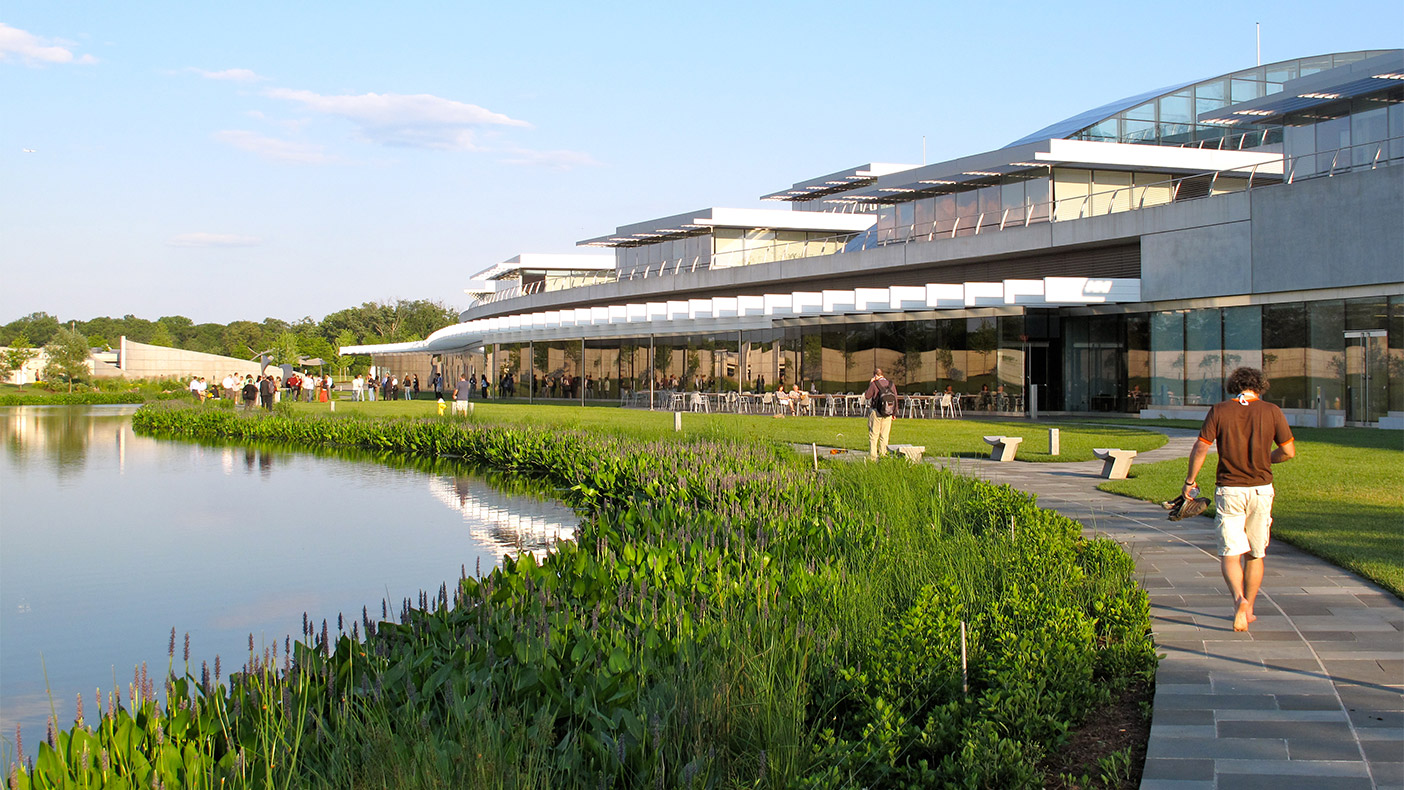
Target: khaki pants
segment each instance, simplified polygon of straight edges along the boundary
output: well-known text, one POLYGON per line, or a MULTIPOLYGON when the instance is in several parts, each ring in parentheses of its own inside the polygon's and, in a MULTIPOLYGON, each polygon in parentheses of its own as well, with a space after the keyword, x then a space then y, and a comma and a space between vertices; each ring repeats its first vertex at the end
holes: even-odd
POLYGON ((893 420, 893 416, 879 417, 876 412, 870 410, 868 421, 868 429, 870 444, 870 459, 876 461, 887 454, 890 432, 893 420))

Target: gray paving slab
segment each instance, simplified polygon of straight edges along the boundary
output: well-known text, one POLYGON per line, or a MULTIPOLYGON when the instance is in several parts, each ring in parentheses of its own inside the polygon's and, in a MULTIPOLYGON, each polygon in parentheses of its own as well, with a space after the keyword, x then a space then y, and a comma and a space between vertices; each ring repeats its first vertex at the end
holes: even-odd
MULTIPOLYGON (((1100 463, 988 463, 981 459, 927 459, 935 463, 1035 494, 1040 504, 1082 522, 1087 534, 1108 537, 1122 544, 1136 561, 1139 577, 1150 598, 1153 631, 1160 654, 1149 751, 1141 786, 1145 790, 1228 788, 1347 790, 1404 786, 1404 601, 1370 582, 1279 541, 1271 545, 1255 623, 1246 634, 1231 631, 1232 605, 1219 572, 1213 523, 1208 517, 1170 523, 1159 506, 1098 491, 1100 463)), ((1155 428, 1170 436, 1165 446, 1138 456, 1137 463, 1186 458, 1196 432, 1155 428)))

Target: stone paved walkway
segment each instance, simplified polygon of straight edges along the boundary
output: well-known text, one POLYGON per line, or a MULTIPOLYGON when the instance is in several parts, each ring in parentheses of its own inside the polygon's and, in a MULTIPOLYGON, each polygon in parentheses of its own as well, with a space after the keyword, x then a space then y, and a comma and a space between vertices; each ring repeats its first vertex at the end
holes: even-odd
MULTIPOLYGON (((1143 790, 1195 790, 1215 788, 1311 789, 1404 788, 1404 603, 1372 583, 1279 541, 1270 547, 1256 621, 1246 634, 1232 631, 1232 605, 1219 570, 1212 519, 1204 517, 1171 523, 1158 505, 1099 491, 1101 461, 1053 464, 933 458, 935 463, 1037 494, 1041 504, 1081 521, 1089 532, 1103 534, 1124 544, 1135 558, 1150 599, 1155 641, 1164 658, 1159 665, 1143 790)), ((1159 428, 1171 438, 1165 447, 1138 455, 1136 463, 1187 457, 1195 432, 1159 428)), ((1026 443, 1042 442, 1043 427, 1028 426, 1026 443)))

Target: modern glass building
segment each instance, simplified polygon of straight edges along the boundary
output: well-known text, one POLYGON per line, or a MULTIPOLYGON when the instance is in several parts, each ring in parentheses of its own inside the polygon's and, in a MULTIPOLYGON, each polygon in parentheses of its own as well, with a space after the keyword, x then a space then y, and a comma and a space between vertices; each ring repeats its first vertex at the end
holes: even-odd
POLYGON ((1159 89, 1072 116, 995 150, 929 165, 867 164, 800 181, 762 199, 789 204, 788 210, 710 209, 624 225, 580 244, 613 250, 615 264, 543 287, 487 293, 453 325, 418 343, 345 348, 389 361, 399 354, 429 355, 446 373, 515 374, 518 396, 548 397, 560 375, 589 382, 571 396, 609 398, 670 388, 741 391, 796 382, 823 392, 862 391, 874 366, 883 367, 905 392, 1004 390, 1001 410, 1193 416, 1223 397, 1223 379, 1238 364, 1260 365, 1273 380, 1272 396, 1298 425, 1404 424, 1404 49, 1299 58, 1159 89))

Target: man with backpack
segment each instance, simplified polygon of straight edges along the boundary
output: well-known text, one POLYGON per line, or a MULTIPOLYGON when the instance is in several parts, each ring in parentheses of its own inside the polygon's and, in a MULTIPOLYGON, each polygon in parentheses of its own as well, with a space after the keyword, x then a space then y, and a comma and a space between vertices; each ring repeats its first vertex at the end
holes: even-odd
POLYGON ((876 369, 864 396, 869 404, 868 428, 870 444, 870 460, 876 461, 887 454, 891 426, 897 410, 897 398, 895 386, 885 377, 881 369, 876 369))

